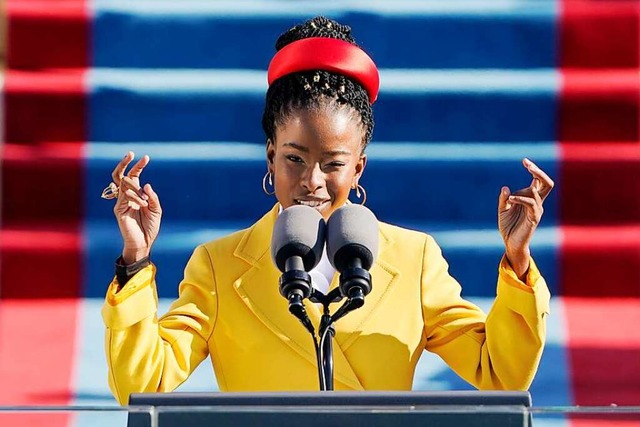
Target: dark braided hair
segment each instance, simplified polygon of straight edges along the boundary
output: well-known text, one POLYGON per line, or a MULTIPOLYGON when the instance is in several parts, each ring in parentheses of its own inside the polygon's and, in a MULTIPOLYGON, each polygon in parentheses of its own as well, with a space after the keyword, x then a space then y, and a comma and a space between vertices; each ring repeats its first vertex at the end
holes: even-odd
MULTIPOLYGON (((362 145, 363 150, 371 140, 374 125, 374 121, 370 101, 367 93, 363 86, 351 79, 342 75, 322 70, 315 71, 304 71, 286 75, 273 82, 267 91, 264 111, 262 121, 262 126, 267 138, 273 141, 276 127, 283 124, 294 110, 301 109, 318 109, 325 106, 330 105, 337 109, 347 106, 351 108, 354 119, 359 120, 364 130, 362 145)), ((321 15, 293 27, 281 35, 276 42, 276 51, 297 40, 314 37, 324 37, 342 40, 357 46, 351 34, 351 28, 321 15)))

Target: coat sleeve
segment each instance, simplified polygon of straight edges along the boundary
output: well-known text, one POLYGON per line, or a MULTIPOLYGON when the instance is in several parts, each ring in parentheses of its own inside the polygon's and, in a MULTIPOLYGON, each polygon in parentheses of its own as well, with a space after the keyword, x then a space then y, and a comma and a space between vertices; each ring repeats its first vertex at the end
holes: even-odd
POLYGON ((437 354, 461 377, 477 388, 485 390, 527 390, 537 370, 544 346, 546 331, 546 317, 549 313, 550 293, 532 258, 525 282, 520 281, 504 256, 499 267, 496 300, 487 316, 479 308, 462 298, 460 285, 448 272, 448 265, 432 237, 428 236, 426 240, 422 276, 422 303, 427 341, 426 349, 437 354))
POLYGON ((211 259, 205 247, 200 245, 192 255, 185 270, 184 277, 179 287, 179 297, 171 306, 167 314, 158 319, 157 312, 158 301, 155 283, 155 267, 151 265, 140 271, 116 294, 118 284, 115 278, 109 287, 102 311, 105 328, 105 348, 108 367, 110 389, 120 404, 127 405, 130 393, 170 391, 182 384, 208 354, 208 341, 213 331, 217 310, 216 287, 211 259))

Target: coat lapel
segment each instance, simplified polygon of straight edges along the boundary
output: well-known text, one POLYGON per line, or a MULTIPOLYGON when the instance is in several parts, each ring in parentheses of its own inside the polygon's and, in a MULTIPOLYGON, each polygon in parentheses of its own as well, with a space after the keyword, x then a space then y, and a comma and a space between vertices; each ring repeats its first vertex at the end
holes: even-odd
MULTIPOLYGON (((395 281, 399 275, 398 270, 393 266, 389 264, 385 261, 385 253, 391 246, 393 241, 390 235, 384 232, 381 227, 379 234, 379 254, 370 271, 372 278, 372 290, 370 294, 366 296, 364 305, 360 308, 351 312, 341 319, 336 322, 336 341, 343 352, 346 352, 350 346, 354 343, 364 329, 367 322, 375 316, 375 312, 380 303, 383 302, 388 293, 392 288, 395 281)), ((337 273, 331 285, 332 288, 337 287, 339 282, 337 273)), ((343 303, 341 302, 332 306, 332 312, 336 311, 338 307, 343 303)))

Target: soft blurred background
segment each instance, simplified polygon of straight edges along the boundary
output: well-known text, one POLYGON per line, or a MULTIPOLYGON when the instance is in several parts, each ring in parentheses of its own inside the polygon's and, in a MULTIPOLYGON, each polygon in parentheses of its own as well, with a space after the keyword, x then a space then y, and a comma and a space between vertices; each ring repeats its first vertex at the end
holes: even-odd
MULTIPOLYGON (((442 247, 453 274, 463 285, 464 295, 488 309, 495 294, 496 271, 503 247, 496 226, 497 195, 502 184, 514 189, 529 185, 530 177, 519 163, 525 155, 539 164, 557 183, 534 241, 533 254, 554 295, 544 356, 531 391, 535 406, 596 405, 640 405, 640 3, 636 0, 335 0, 315 1, 259 0, 4 0, 1 24, 2 83, 0 317, 0 405, 116 405, 108 389, 100 307, 122 245, 110 202, 99 199, 100 191, 110 182, 110 171, 128 149, 152 157, 144 176, 161 196, 165 219, 152 258, 159 267, 158 280, 162 311, 175 296, 186 260, 196 245, 251 224, 273 205, 274 199, 263 195, 260 182, 265 172, 264 139, 260 126, 268 66, 277 36, 292 25, 320 13, 351 25, 358 43, 371 54, 381 70, 381 94, 374 108, 376 126, 364 180, 369 205, 381 220, 432 233, 442 247)), ((470 389, 435 356, 424 354, 413 385, 416 390, 470 389)), ((202 364, 181 390, 217 390, 209 360, 202 364)), ((60 415, 30 424, 59 426, 98 425, 96 420, 60 415)), ((554 425, 582 425, 579 421, 557 420, 554 425)))

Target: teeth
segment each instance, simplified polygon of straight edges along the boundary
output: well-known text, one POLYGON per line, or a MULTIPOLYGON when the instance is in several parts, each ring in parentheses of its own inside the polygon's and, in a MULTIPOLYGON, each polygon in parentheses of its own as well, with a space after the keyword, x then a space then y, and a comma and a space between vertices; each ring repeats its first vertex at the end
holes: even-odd
POLYGON ((316 201, 309 201, 297 200, 297 203, 302 205, 309 206, 314 208, 319 206, 325 203, 326 202, 316 201))

